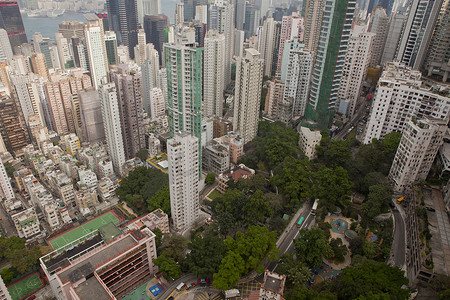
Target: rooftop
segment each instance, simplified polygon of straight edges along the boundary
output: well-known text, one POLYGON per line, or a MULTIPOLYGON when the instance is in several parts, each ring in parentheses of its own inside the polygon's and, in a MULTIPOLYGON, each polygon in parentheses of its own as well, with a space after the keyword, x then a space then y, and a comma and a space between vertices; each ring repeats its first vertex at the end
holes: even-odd
POLYGON ((92 299, 95 294, 95 300, 107 300, 111 299, 111 297, 102 285, 98 280, 96 276, 92 276, 92 277, 77 286, 75 289, 76 292, 80 298, 81 299, 92 299))

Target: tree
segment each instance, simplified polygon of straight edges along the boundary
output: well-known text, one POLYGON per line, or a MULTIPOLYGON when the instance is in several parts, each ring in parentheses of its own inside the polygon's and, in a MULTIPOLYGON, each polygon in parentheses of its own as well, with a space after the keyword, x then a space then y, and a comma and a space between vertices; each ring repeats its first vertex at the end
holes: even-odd
POLYGON ((138 151, 135 156, 140 159, 140 160, 144 162, 148 159, 149 155, 148 150, 146 149, 142 149, 138 151))
POLYGON ((159 272, 161 272, 165 274, 168 278, 177 279, 178 279, 180 275, 181 269, 180 265, 176 263, 174 259, 163 255, 161 255, 156 258, 153 259, 153 263, 159 268, 159 272))
POLYGON ((246 224, 252 224, 256 225, 256 223, 264 221, 264 217, 267 216, 271 217, 273 215, 273 211, 268 200, 265 197, 262 191, 258 190, 252 195, 248 199, 243 211, 245 216, 246 224))
POLYGON ((300 260, 295 259, 293 254, 286 254, 281 257, 279 265, 277 269, 277 273, 286 275, 287 277, 288 284, 294 287, 303 285, 306 282, 310 280, 311 276, 311 272, 307 266, 303 264, 300 260))
POLYGON ((161 249, 161 254, 169 258, 173 258, 177 263, 181 262, 185 258, 185 254, 187 249, 188 240, 181 235, 173 233, 170 233, 165 236, 162 242, 161 249))
POLYGON ((12 166, 10 162, 4 162, 3 165, 4 163, 5 170, 8 176, 8 177, 13 178, 14 178, 14 172, 16 171, 14 167, 12 166))
POLYGON ((341 203, 345 203, 345 201, 351 193, 352 187, 352 183, 349 179, 347 171, 341 167, 337 167, 335 170, 324 167, 320 167, 318 171, 315 172, 313 176, 315 185, 314 186, 314 192, 315 198, 320 198, 320 205, 328 209, 328 211, 334 211, 337 205, 341 203))
POLYGON ((215 235, 209 234, 203 238, 199 237, 194 237, 188 247, 190 251, 186 257, 185 263, 189 268, 190 272, 194 274, 198 277, 210 277, 217 272, 219 266, 226 252, 226 248, 224 243, 222 239, 215 235))
POLYGON ((21 274, 23 274, 36 265, 37 265, 42 254, 39 246, 35 246, 29 250, 25 249, 19 249, 15 250, 8 255, 10 261, 12 266, 21 274))
POLYGON ((205 179, 205 183, 211 185, 209 184, 213 184, 215 181, 215 174, 213 173, 208 173, 205 179))
POLYGON ((387 203, 391 202, 392 196, 392 189, 390 185, 379 184, 369 187, 369 194, 366 200, 362 205, 362 209, 361 210, 363 219, 363 223, 366 225, 371 222, 372 222, 375 217, 383 212, 383 208, 387 207, 387 203))
POLYGON ((147 200, 147 208, 150 212, 155 210, 156 209, 161 208, 164 212, 170 216, 171 215, 170 196, 170 192, 169 187, 166 187, 156 192, 154 196, 147 200))
POLYGON ((408 279, 404 278, 404 273, 398 268, 382 263, 369 262, 358 266, 345 268, 343 271, 343 275, 337 283, 337 291, 339 300, 340 299, 407 299, 410 291, 401 287, 408 284, 408 279), (385 294, 390 295, 391 298, 385 298, 385 294), (366 298, 357 298, 361 296, 366 298), (376 298, 372 296, 376 294, 376 298))
POLYGON ((351 252, 352 256, 357 255, 362 255, 363 253, 363 248, 364 242, 362 238, 358 236, 349 241, 349 248, 351 252))
POLYGON ((320 133, 322 134, 322 138, 319 145, 316 146, 316 152, 318 160, 323 163, 327 166, 333 168, 340 166, 344 166, 351 158, 351 150, 350 152, 351 145, 348 141, 336 140, 332 140, 329 136, 328 132, 324 131, 320 133))
POLYGON ((331 239, 330 244, 331 247, 334 253, 334 258, 339 262, 343 262, 345 259, 345 255, 347 255, 348 250, 346 246, 346 245, 343 244, 341 239, 339 238, 335 239, 331 239))
POLYGON ((162 232, 158 227, 157 227, 152 230, 155 235, 155 243, 157 248, 159 248, 161 246, 162 242, 163 233, 162 232))
POLYGON ((322 262, 324 257, 332 257, 333 253, 332 249, 324 233, 319 227, 314 227, 310 229, 300 229, 300 238, 294 240, 294 244, 296 251, 297 256, 300 260, 304 262, 310 267, 319 266, 322 262))
POLYGON ((225 244, 228 251, 226 255, 223 259, 219 267, 218 272, 214 274, 214 286, 221 289, 227 289, 232 286, 243 275, 254 269, 260 273, 264 271, 261 261, 266 258, 270 261, 276 260, 278 251, 276 247, 276 237, 275 232, 270 232, 266 227, 256 226, 250 226, 246 233, 237 232, 235 240, 229 235, 225 241, 225 244))

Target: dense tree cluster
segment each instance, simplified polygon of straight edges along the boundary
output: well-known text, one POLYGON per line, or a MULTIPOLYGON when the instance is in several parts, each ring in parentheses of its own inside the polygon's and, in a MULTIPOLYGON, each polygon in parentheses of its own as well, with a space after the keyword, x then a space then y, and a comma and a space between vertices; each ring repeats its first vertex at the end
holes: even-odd
MULTIPOLYGON (((138 167, 129 173, 129 175, 121 180, 120 185, 116 190, 116 192, 120 200, 127 202, 127 205, 134 209, 139 214, 146 213, 148 205, 152 207, 152 201, 149 203, 146 202, 153 197, 160 190, 168 186, 168 176, 159 170, 151 168, 142 167, 138 167)), ((165 210, 166 213, 170 212, 166 205, 165 210)))

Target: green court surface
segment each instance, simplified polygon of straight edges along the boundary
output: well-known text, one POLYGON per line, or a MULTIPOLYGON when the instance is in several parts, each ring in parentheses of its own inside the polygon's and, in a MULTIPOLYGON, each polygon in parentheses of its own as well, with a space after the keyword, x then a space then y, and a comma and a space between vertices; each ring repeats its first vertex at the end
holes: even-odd
POLYGON ((97 230, 101 227, 112 222, 112 223, 117 224, 120 222, 119 218, 111 212, 108 212, 104 214, 71 230, 56 237, 48 241, 47 241, 54 250, 58 249, 92 232, 97 230))
POLYGON ((43 286, 43 285, 37 273, 35 273, 31 275, 12 285, 7 288, 11 296, 12 300, 18 300, 37 290, 43 286))

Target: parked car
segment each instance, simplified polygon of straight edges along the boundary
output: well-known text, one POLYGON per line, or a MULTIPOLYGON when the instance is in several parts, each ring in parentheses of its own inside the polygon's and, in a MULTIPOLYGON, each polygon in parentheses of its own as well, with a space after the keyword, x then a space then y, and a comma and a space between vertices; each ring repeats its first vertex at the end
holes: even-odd
POLYGON ((201 284, 206 284, 207 283, 206 279, 202 278, 200 279, 198 279, 198 283, 201 284))
POLYGON ((195 281, 194 283, 193 281, 191 285, 193 286, 191 287, 193 287, 197 286, 196 285, 195 281))
POLYGON ((426 210, 433 212, 437 211, 433 208, 431 207, 426 207, 425 206, 426 210))

